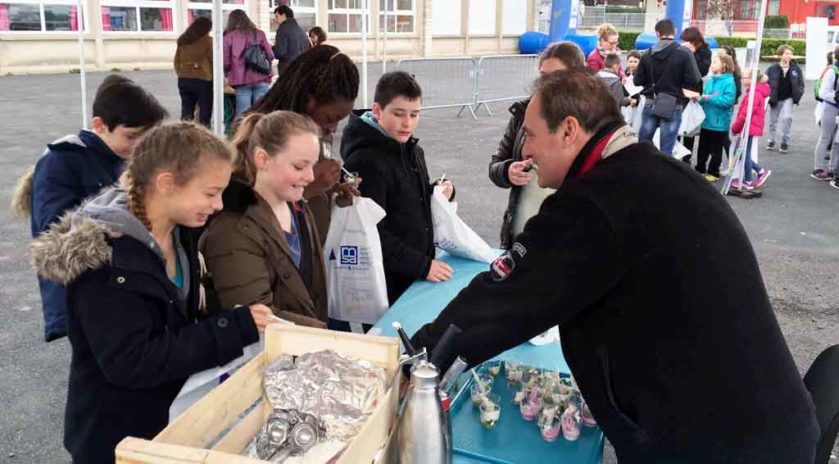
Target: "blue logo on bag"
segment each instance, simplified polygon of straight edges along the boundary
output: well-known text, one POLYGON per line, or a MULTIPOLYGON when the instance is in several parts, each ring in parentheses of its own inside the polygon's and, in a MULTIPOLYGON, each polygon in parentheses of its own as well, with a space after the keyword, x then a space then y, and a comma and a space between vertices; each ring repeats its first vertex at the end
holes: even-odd
POLYGON ((358 246, 340 246, 340 265, 359 265, 358 246))

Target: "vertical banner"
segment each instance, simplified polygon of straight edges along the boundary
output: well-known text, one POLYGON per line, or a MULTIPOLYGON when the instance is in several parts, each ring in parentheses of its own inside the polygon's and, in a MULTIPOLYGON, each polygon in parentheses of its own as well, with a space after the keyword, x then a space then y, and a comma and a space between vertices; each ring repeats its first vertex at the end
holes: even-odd
POLYGON ((577 4, 580 0, 552 0, 550 23, 550 41, 553 42, 562 40, 571 35, 575 34, 576 22, 576 14, 572 15, 572 8, 575 13, 578 9, 571 4, 577 4), (572 16, 574 23, 572 28, 572 16))
POLYGON ((805 79, 810 80, 818 79, 822 70, 827 66, 826 55, 829 50, 827 37, 828 19, 819 17, 808 17, 806 20, 806 64, 807 62, 805 79))

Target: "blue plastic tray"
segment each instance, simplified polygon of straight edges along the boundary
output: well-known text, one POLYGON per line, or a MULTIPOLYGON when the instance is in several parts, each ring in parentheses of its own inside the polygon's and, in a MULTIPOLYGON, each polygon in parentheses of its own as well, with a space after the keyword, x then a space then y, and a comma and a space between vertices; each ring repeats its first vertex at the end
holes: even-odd
POLYGON ((454 398, 450 418, 452 423, 454 446, 454 462, 458 464, 488 463, 509 464, 523 463, 534 464, 579 463, 596 464, 601 463, 604 443, 603 434, 599 428, 581 427, 581 434, 578 440, 572 442, 565 440, 561 433, 555 442, 547 442, 542 438, 536 423, 522 420, 518 405, 512 403, 513 394, 506 384, 506 380, 503 371, 494 380, 492 392, 501 395, 501 416, 493 429, 485 429, 480 422, 478 409, 472 404, 469 392, 472 383, 471 374, 465 373, 468 377, 454 398))

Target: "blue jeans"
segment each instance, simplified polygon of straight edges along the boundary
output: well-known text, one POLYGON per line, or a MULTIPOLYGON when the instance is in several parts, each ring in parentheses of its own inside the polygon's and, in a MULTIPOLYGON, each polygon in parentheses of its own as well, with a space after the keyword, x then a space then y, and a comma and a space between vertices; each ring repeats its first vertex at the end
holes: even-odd
POLYGON ((239 116, 249 109, 256 101, 267 93, 270 85, 266 82, 262 82, 256 84, 235 86, 236 106, 236 116, 239 116))
POLYGON ((672 156, 682 118, 682 105, 676 105, 672 117, 668 120, 652 114, 653 103, 652 99, 648 99, 642 112, 642 123, 639 132, 639 139, 652 142, 656 129, 660 129, 659 149, 663 152, 672 156))
POLYGON ((747 140, 747 145, 745 154, 744 169, 744 182, 752 182, 754 173, 760 172, 763 168, 753 161, 752 162, 751 152, 753 141, 757 139, 757 137, 749 136, 747 140))

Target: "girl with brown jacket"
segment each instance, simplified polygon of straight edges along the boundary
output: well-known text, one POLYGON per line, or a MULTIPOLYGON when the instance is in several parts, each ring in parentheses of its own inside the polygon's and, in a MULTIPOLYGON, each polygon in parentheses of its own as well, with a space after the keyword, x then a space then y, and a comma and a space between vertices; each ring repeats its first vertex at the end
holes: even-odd
POLYGON ((321 242, 309 207, 303 199, 303 190, 314 180, 313 167, 318 160, 319 148, 319 128, 309 117, 288 111, 277 111, 268 114, 252 113, 241 121, 233 141, 238 153, 237 168, 223 196, 224 210, 211 221, 201 240, 200 246, 213 282, 214 292, 208 302, 223 305, 234 302, 245 304, 260 303, 270 306, 277 316, 301 325, 325 328, 327 319, 326 280, 321 242))

